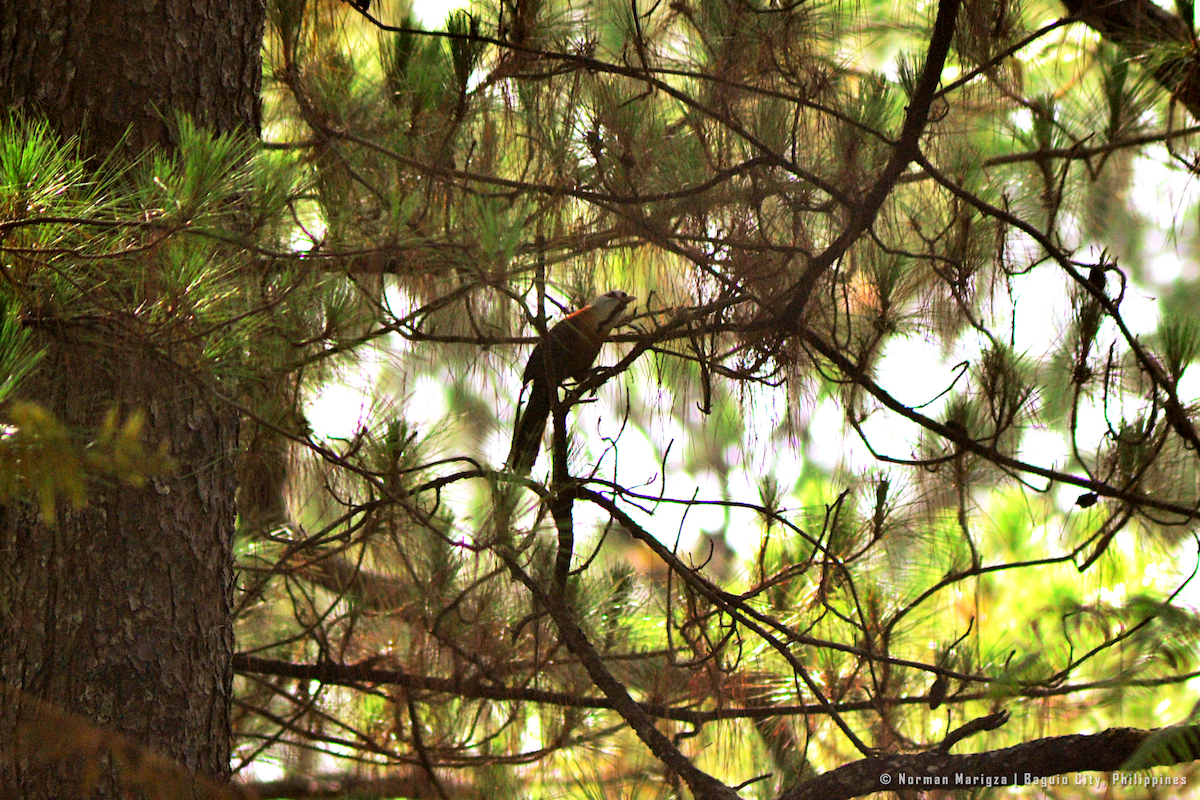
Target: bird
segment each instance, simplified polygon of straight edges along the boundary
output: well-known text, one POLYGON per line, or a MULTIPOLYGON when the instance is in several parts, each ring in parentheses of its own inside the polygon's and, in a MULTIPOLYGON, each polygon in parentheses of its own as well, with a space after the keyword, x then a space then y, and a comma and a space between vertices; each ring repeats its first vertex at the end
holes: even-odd
POLYGON ((566 316, 552 327, 535 347, 525 367, 522 378, 523 385, 533 384, 523 411, 518 412, 511 449, 506 464, 515 472, 528 475, 536 461, 551 408, 553 394, 568 377, 579 381, 585 379, 604 342, 624 311, 636 298, 620 290, 612 290, 593 299, 590 303, 566 316))

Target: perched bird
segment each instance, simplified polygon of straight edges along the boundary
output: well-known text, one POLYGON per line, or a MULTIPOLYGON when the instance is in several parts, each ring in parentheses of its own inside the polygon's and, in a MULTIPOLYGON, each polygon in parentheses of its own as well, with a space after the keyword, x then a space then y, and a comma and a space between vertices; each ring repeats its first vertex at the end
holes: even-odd
POLYGON ((523 384, 533 383, 524 410, 518 414, 511 450, 507 462, 511 469, 522 474, 528 474, 536 461, 544 431, 551 411, 553 394, 567 378, 582 380, 586 377, 604 342, 628 305, 637 299, 619 290, 613 290, 597 297, 587 305, 565 317, 552 327, 534 349, 523 373, 523 384))

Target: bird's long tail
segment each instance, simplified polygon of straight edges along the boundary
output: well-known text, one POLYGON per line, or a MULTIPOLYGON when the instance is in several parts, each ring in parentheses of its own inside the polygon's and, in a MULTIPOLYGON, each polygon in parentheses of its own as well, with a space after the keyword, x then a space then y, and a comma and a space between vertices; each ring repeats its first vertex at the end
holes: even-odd
POLYGON ((551 408, 550 393, 544 381, 534 379, 525 409, 519 414, 514 431, 511 450, 507 462, 510 469, 521 474, 528 474, 532 469, 537 458, 551 408))

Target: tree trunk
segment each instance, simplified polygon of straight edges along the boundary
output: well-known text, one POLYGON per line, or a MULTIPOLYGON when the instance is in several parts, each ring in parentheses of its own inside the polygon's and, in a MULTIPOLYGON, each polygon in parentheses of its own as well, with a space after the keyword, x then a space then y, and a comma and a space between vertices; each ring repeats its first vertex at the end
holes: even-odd
POLYGON ((168 145, 172 138, 167 123, 173 110, 189 113, 199 125, 223 132, 241 129, 257 132, 260 118, 261 53, 264 19, 263 0, 143 0, 139 2, 71 0, 0 0, 0 106, 45 115, 63 136, 83 134, 87 151, 106 155, 128 132, 124 151, 135 155, 152 145, 168 145))
MULTIPOLYGON (((147 442, 168 441, 177 471, 141 489, 115 485, 93 486, 88 509, 62 512, 55 528, 39 524, 34 509, 15 503, 0 511, 0 680, 17 689, 120 730, 192 770, 216 777, 228 776, 230 749, 234 492, 237 416, 186 375, 187 363, 114 326, 65 323, 43 332, 48 356, 18 394, 44 404, 68 426, 94 431, 110 404, 147 413, 147 442)), ((0 104, 29 116, 44 115, 62 135, 84 134, 85 151, 104 157, 125 136, 122 155, 131 156, 152 145, 171 147, 170 115, 176 110, 188 112, 201 124, 221 131, 258 129, 263 6, 260 0, 146 0, 141 3, 101 3, 84 0, 0 0, 0 104)), ((27 798, 75 796, 69 772, 21 759, 0 742, 0 795, 27 798)), ((15 711, 0 707, 0 729, 9 740, 15 711)), ((60 750, 72 752, 72 742, 56 742, 60 750)))
MULTIPOLYGON (((195 772, 218 776, 228 775, 230 747, 229 710, 233 644, 231 610, 232 589, 233 463, 237 416, 218 407, 181 376, 181 369, 136 340, 115 341, 109 336, 78 330, 58 333, 38 375, 29 381, 26 394, 54 409, 66 425, 94 429, 110 403, 146 411, 149 442, 168 441, 179 469, 141 489, 115 485, 92 487, 89 508, 77 512, 62 510, 56 527, 36 523, 36 509, 14 505, 0 511, 0 679, 32 695, 130 735, 195 772)), ((0 773, 0 785, 21 789, 8 797, 75 796, 62 785, 46 786, 47 773, 61 772, 61 763, 42 769, 0 773)), ((45 742, 68 753, 84 750, 84 742, 45 742)), ((0 745, 0 768, 12 770, 4 761, 0 745)), ((11 716, 0 729, 12 731, 11 716)))

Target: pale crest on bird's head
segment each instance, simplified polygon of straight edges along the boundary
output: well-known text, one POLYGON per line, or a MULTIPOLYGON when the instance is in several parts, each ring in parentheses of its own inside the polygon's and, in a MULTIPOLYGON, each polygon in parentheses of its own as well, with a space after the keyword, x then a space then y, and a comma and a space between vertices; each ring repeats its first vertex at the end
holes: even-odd
POLYGON ((596 316, 600 329, 605 330, 610 329, 616 322, 621 312, 629 305, 638 299, 621 290, 613 290, 597 297, 589 304, 596 316))

